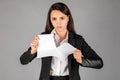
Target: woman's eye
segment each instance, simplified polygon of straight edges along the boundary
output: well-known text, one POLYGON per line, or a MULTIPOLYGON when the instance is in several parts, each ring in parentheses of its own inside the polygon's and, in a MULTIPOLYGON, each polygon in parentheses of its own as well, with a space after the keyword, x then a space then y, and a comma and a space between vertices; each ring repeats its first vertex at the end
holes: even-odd
POLYGON ((56 20, 56 18, 52 18, 52 20, 56 20))
POLYGON ((61 20, 64 20, 64 17, 61 17, 61 20))

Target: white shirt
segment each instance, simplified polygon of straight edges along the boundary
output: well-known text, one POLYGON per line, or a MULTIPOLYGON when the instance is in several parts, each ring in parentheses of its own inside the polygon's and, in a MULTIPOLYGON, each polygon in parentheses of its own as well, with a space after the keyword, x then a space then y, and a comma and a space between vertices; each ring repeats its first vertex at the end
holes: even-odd
MULTIPOLYGON (((62 76, 69 75, 68 66, 68 57, 64 57, 63 60, 60 60, 60 59, 56 57, 52 57, 51 67, 50 74, 50 75, 55 76, 62 76)), ((54 28, 53 31, 50 33, 55 34, 54 37, 56 45, 56 47, 57 47, 62 44, 68 42, 68 31, 66 37, 66 38, 60 42, 60 39, 55 30, 54 28)))

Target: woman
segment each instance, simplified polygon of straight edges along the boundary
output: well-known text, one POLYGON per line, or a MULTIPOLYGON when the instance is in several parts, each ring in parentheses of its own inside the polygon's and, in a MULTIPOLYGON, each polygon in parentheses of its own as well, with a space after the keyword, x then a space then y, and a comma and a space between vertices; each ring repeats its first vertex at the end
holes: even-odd
MULTIPOLYGON (((70 43, 70 44, 76 48, 76 49, 73 54, 69 55, 66 59, 66 57, 63 58, 63 60, 59 60, 58 58, 54 57, 46 57, 42 58, 42 64, 40 76, 39 80, 80 80, 79 71, 79 66, 94 68, 99 69, 103 67, 103 62, 102 60, 96 53, 86 42, 82 36, 77 34, 76 33, 74 29, 74 24, 72 16, 68 7, 63 3, 54 3, 50 8, 48 13, 46 25, 45 32, 41 33, 44 34, 49 34, 54 33, 55 35, 54 39, 55 39, 56 46, 58 46, 66 42, 70 43)), ((38 37, 34 37, 36 38, 31 42, 31 45, 29 49, 21 55, 20 60, 22 64, 27 64, 33 60, 37 55, 37 51, 38 43, 39 38, 38 37)))

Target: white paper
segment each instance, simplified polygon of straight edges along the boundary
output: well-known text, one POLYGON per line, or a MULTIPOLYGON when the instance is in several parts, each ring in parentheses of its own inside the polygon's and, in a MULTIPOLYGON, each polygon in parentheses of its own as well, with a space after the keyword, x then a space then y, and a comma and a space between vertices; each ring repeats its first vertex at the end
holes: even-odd
POLYGON ((51 49, 49 50, 56 48, 56 46, 54 40, 54 35, 52 34, 46 34, 42 35, 38 35, 40 39, 39 42, 39 47, 38 47, 40 51, 43 51, 47 50, 51 49))
POLYGON ((39 41, 39 46, 37 50, 37 58, 45 57, 52 56, 57 57, 61 59, 64 57, 62 56, 66 57, 70 54, 72 54, 76 48, 75 48, 71 45, 68 43, 64 43, 61 45, 57 47, 56 47, 54 39, 54 35, 52 34, 46 34, 44 35, 39 35, 40 40, 39 41))
MULTIPOLYGON (((65 56, 66 56, 66 57, 74 52, 76 48, 75 48, 71 45, 68 43, 64 43, 58 47, 57 48, 57 49, 60 53, 60 57, 65 56)), ((58 57, 59 57, 59 56, 58 55, 58 57)))

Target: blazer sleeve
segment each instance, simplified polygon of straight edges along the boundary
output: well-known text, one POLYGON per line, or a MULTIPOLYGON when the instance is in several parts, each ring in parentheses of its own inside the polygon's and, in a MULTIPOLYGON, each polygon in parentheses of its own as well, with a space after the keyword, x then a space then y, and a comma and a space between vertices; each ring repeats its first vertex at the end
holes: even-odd
POLYGON ((82 64, 80 64, 81 66, 94 68, 99 69, 103 67, 103 61, 102 60, 96 53, 87 43, 81 35, 81 40, 80 37, 76 39, 80 39, 77 41, 81 41, 77 44, 81 47, 80 48, 80 49, 82 53, 83 57, 82 58, 82 64), (82 46, 80 46, 80 45, 81 45, 82 46))
POLYGON ((33 60, 37 55, 37 53, 36 53, 32 55, 31 54, 31 48, 28 49, 28 50, 21 55, 20 60, 21 64, 25 65, 26 64, 27 64, 33 60))

